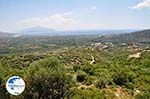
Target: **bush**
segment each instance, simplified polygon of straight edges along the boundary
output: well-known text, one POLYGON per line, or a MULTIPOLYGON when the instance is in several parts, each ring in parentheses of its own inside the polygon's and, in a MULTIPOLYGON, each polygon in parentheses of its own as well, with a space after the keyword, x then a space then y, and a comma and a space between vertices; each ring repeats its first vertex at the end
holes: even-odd
POLYGON ((83 65, 81 68, 83 71, 90 75, 94 75, 94 69, 93 65, 87 64, 88 65, 83 65))
POLYGON ((91 89, 86 90, 80 89, 74 89, 74 97, 73 95, 72 99, 107 99, 107 98, 104 93, 97 89, 93 88, 91 89))
POLYGON ((88 76, 86 81, 86 85, 91 85, 96 79, 96 77, 94 76, 88 76))
POLYGON ((79 69, 80 71, 80 66, 78 65, 74 65, 76 66, 73 66, 74 71, 77 72, 79 69))
POLYGON ((82 82, 86 80, 87 80, 88 77, 86 73, 82 71, 79 71, 77 75, 77 81, 82 82))
POLYGON ((24 96, 28 98, 33 96, 39 99, 44 99, 48 98, 55 99, 59 99, 72 96, 71 95, 72 79, 72 77, 67 75, 66 74, 66 73, 63 66, 62 66, 56 58, 46 58, 48 59, 43 59, 36 62, 35 62, 29 66, 27 70, 24 78, 25 78, 27 86, 26 88, 26 92, 25 92, 24 96), (33 94, 30 94, 31 93, 33 94))
POLYGON ((145 59, 143 62, 143 67, 147 67, 146 68, 150 67, 150 60, 149 59, 145 59))
MULTIPOLYGON (((131 86, 131 83, 134 83, 134 79, 136 78, 135 74, 131 73, 128 71, 127 71, 123 70, 125 71, 116 72, 113 76, 113 81, 116 85, 123 86, 128 85, 130 83, 131 86)), ((133 85, 132 84, 132 86, 133 86, 133 85)))
POLYGON ((108 85, 112 84, 112 80, 111 75, 108 70, 104 69, 101 70, 104 70, 99 73, 98 74, 97 80, 96 83, 96 87, 101 89, 106 87, 106 85, 108 85))
POLYGON ((8 99, 9 97, 9 95, 6 95, 7 91, 5 87, 5 75, 6 77, 5 69, 0 62, 0 99, 8 99))
POLYGON ((136 85, 131 82, 127 83, 129 84, 126 84, 125 88, 126 86, 126 88, 134 90, 135 86, 136 85))
POLYGON ((101 76, 98 80, 97 82, 96 80, 96 87, 100 89, 105 88, 106 88, 106 86, 112 83, 110 78, 102 77, 101 76))
POLYGON ((135 96, 135 99, 150 99, 150 92, 146 92, 144 93, 145 92, 138 94, 135 96))

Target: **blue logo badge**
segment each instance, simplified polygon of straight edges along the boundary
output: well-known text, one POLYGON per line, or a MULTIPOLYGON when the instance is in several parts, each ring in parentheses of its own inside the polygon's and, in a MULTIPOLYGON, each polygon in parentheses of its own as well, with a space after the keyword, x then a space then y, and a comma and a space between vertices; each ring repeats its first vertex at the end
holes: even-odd
POLYGON ((9 78, 6 83, 6 88, 9 93, 13 95, 17 95, 16 96, 21 94, 25 89, 25 83, 23 79, 21 77, 17 76, 13 76, 9 78))

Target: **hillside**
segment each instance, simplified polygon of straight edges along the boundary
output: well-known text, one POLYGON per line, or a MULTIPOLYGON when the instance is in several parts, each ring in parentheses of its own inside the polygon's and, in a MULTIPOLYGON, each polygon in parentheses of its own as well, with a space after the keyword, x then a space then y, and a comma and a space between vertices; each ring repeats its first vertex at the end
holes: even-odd
MULTIPOLYGON (((120 48, 116 47, 112 49, 101 50, 101 51, 89 46, 88 47, 83 47, 69 47, 65 49, 61 49, 45 53, 38 52, 31 54, 0 56, 0 72, 0 79, 2 79, 0 94, 0 99, 7 99, 7 94, 4 90, 5 86, 5 80, 7 76, 17 75, 21 75, 25 79, 26 83, 26 92, 20 95, 18 99, 29 99, 29 97, 36 96, 37 94, 41 97, 49 96, 54 95, 52 97, 59 96, 59 91, 64 89, 65 93, 61 92, 65 97, 69 96, 69 99, 87 99, 86 96, 89 99, 149 99, 150 95, 149 93, 150 88, 149 84, 150 80, 149 76, 150 72, 150 66, 149 68, 150 60, 149 62, 150 54, 149 50, 144 49, 138 50, 141 54, 140 59, 136 58, 128 59, 128 57, 131 53, 129 48, 120 48), (91 64, 92 58, 94 58, 95 62, 91 64), (55 90, 52 94, 49 90, 55 90), (63 84, 65 86, 58 87, 63 84), (42 92, 41 89, 45 89, 42 92), (28 98, 21 98, 26 97, 28 98)), ((15 96, 12 96, 12 99, 14 99, 15 96)), ((62 99, 60 98, 52 98, 55 99, 62 99)), ((48 99, 46 98, 40 98, 43 99, 48 99)), ((39 97, 35 99, 40 99, 39 97)))
POLYGON ((131 45, 123 46, 118 46, 118 44, 114 43, 118 40, 124 40, 128 39, 128 41, 132 39, 136 41, 137 38, 145 41, 145 37, 149 41, 149 31, 147 30, 145 31, 141 31, 128 34, 116 35, 106 35, 102 36, 94 35, 77 35, 55 36, 14 36, 14 34, 12 38, 8 38, 0 39, 0 99, 14 99, 16 96, 6 95, 7 93, 5 90, 5 81, 9 76, 16 75, 22 76, 26 83, 26 88, 24 93, 17 98, 20 99, 34 99, 33 97, 40 97, 35 99, 46 99, 46 97, 55 97, 53 98, 47 98, 50 99, 62 99, 56 97, 63 97, 59 94, 61 94, 65 97, 71 97, 67 99, 71 99, 90 99, 150 99, 150 85, 149 87, 150 79, 149 75, 150 73, 150 50, 149 45, 141 46, 136 46, 131 45), (112 40, 112 43, 105 42, 96 42, 93 40, 99 40, 103 38, 112 40), (116 39, 109 39, 114 38, 116 39))
POLYGON ((0 38, 5 38, 12 37, 14 34, 9 33, 5 32, 1 32, 0 30, 0 38))
POLYGON ((96 40, 96 41, 107 42, 124 43, 132 43, 130 42, 135 43, 150 43, 150 30, 141 30, 143 31, 139 31, 125 34, 113 35, 111 35, 107 36, 109 35, 98 37, 96 40))

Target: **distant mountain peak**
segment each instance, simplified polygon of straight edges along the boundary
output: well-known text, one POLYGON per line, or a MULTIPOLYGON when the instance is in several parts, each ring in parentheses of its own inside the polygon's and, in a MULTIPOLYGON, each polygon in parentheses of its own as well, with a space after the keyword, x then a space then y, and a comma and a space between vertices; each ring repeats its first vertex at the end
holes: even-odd
POLYGON ((34 26, 36 27, 27 28, 23 30, 22 31, 23 34, 28 35, 54 35, 54 32, 57 32, 53 29, 40 26, 34 26))

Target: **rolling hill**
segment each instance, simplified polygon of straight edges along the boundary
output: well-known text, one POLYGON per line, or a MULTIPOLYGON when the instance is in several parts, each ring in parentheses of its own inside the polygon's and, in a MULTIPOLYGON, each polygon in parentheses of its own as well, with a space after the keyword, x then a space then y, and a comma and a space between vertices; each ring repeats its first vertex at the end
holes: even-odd
POLYGON ((0 30, 0 38, 7 38, 12 37, 16 34, 6 33, 8 32, 1 32, 0 30))
POLYGON ((150 43, 150 28, 149 30, 145 30, 129 33, 125 34, 113 35, 109 35, 101 36, 96 39, 95 40, 99 42, 114 42, 119 43, 117 42, 126 43, 150 43))

